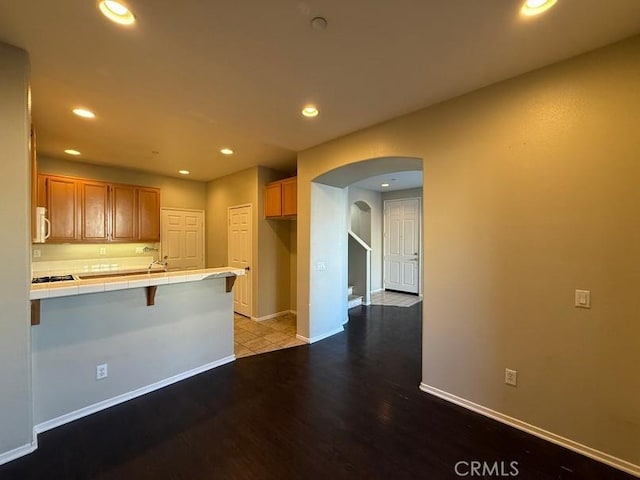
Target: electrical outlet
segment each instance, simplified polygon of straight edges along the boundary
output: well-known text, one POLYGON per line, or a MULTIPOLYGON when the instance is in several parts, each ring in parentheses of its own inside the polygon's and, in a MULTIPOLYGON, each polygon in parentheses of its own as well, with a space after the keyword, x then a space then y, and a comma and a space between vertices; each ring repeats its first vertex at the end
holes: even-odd
POLYGON ((33 252, 33 257, 36 258, 40 258, 41 256, 41 250, 37 249, 34 249, 33 252))
POLYGON ((511 385, 513 386, 517 386, 517 371, 510 369, 506 368, 508 369, 505 369, 505 384, 511 385))
POLYGON ((326 263, 324 262, 317 262, 316 266, 316 270, 319 271, 326 271, 326 263))
POLYGON ((99 247, 99 254, 102 255, 106 255, 106 249, 105 247, 101 247, 100 249, 99 247))
POLYGON ((96 380, 100 380, 108 377, 108 364, 102 364, 96 366, 96 380))
POLYGON ((591 291, 589 290, 585 290, 575 289, 575 307, 582 308, 587 308, 587 309, 591 308, 591 297, 590 299, 591 291))

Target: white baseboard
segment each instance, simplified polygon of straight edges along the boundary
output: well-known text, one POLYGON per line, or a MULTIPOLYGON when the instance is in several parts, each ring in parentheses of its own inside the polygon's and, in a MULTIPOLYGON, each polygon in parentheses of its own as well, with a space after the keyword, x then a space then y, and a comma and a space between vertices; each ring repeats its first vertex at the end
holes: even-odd
POLYGON ((88 406, 41 423, 34 427, 35 433, 41 433, 84 417, 135 398, 160 389, 167 386, 217 367, 235 361, 235 355, 231 355, 218 360, 154 383, 100 402, 88 406))
POLYGON ((7 452, 0 454, 0 465, 4 464, 29 454, 33 452, 37 449, 37 441, 33 441, 32 443, 21 446, 7 452))
POLYGON ((470 410, 553 443, 625 472, 640 478, 640 466, 621 459, 561 436, 488 408, 421 382, 419 389, 423 391, 470 410))
POLYGON ((380 289, 371 290, 370 293, 371 294, 381 292, 385 290, 384 288, 380 288, 380 289))
POLYGON ((314 337, 308 338, 297 334, 296 337, 300 340, 305 342, 311 344, 329 337, 342 332, 344 331, 344 327, 340 327, 331 331, 314 337))
POLYGON ((284 311, 278 312, 268 315, 260 317, 251 317, 251 319, 255 321, 260 322, 274 318, 291 313, 292 313, 296 315, 298 314, 290 310, 286 310, 284 311))

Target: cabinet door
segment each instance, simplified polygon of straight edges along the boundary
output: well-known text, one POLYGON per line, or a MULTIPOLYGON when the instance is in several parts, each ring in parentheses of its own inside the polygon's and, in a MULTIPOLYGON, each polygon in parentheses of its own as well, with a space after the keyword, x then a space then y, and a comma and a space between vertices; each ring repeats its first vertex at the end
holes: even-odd
POLYGON ((158 189, 140 187, 137 189, 138 211, 138 240, 143 241, 160 241, 160 193, 158 189))
POLYGON ((282 216, 292 216, 297 214, 297 178, 293 177, 282 181, 282 216))
POLYGON ((266 217, 278 217, 282 215, 282 196, 281 183, 277 182, 265 186, 264 211, 266 217))
POLYGON ((118 242, 133 242, 137 240, 137 216, 136 187, 127 185, 111 185, 111 219, 112 223, 111 234, 111 241, 118 242))
POLYGON ((109 185, 101 182, 79 181, 81 205, 80 213, 81 221, 80 229, 82 241, 106 242, 109 238, 109 203, 108 199, 109 191, 109 185))
POLYGON ((73 179, 51 176, 44 176, 45 183, 47 216, 50 222, 50 237, 47 242, 56 243, 63 243, 76 241, 80 239, 78 220, 78 193, 77 182, 73 179))

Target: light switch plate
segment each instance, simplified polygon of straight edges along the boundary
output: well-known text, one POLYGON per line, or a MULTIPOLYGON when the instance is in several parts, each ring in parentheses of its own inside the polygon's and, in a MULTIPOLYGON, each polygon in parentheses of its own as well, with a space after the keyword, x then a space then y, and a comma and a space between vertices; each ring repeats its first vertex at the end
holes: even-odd
POLYGON ((510 369, 506 368, 508 369, 505 369, 505 384, 511 385, 513 386, 517 386, 517 371, 510 369))
POLYGON ((587 309, 591 308, 591 300, 590 296, 591 292, 590 290, 583 290, 575 289, 575 307, 580 308, 587 308, 587 309))
POLYGON ((324 262, 317 262, 316 266, 316 270, 319 271, 325 271, 326 269, 326 263, 324 262))

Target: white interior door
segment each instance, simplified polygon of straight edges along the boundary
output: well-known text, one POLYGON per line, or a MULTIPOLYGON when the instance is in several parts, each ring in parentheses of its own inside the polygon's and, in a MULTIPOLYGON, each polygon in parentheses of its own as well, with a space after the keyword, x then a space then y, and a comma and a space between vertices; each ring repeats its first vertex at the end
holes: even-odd
POLYGON ((244 206, 230 207, 228 211, 228 262, 230 267, 243 268, 246 270, 246 275, 237 277, 234 287, 234 311, 244 316, 251 317, 252 313, 252 290, 251 285, 252 274, 251 270, 252 256, 252 208, 250 204, 244 206))
POLYGON ((419 293, 420 237, 420 199, 416 198, 393 200, 385 201, 384 208, 384 288, 411 293, 419 293))
POLYGON ((161 255, 167 257, 168 268, 172 270, 195 269, 204 268, 204 211, 198 210, 172 209, 162 208, 161 213, 161 255))

